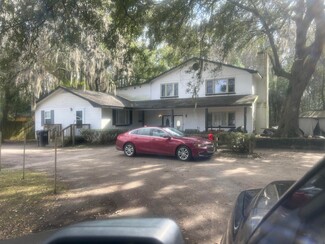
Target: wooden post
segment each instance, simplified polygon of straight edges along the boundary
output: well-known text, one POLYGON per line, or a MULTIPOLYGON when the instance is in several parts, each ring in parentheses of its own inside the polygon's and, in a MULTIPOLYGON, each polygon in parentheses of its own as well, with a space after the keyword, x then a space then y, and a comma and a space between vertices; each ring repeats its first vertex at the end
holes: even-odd
POLYGON ((57 194, 57 135, 55 135, 55 155, 54 170, 54 194, 57 194))
POLYGON ((74 125, 72 125, 72 144, 74 147, 75 143, 75 134, 76 126, 74 125))
POLYGON ((61 131, 61 144, 62 142, 61 146, 64 147, 64 132, 66 131, 62 130, 61 131))
POLYGON ((1 170, 1 156, 2 142, 2 133, 0 130, 0 172, 1 170))
POLYGON ((247 127, 247 107, 244 107, 244 130, 246 133, 247 127))
POLYGON ((22 179, 25 179, 25 160, 26 156, 25 158, 26 150, 26 140, 27 134, 25 130, 24 140, 24 144, 23 155, 23 174, 22 179))

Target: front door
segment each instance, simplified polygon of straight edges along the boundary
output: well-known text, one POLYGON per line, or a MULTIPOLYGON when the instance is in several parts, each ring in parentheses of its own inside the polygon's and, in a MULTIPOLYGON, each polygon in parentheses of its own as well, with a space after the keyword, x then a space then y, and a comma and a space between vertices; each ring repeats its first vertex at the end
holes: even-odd
POLYGON ((82 129, 83 121, 83 111, 81 110, 77 110, 76 113, 75 123, 76 125, 76 131, 75 131, 77 136, 78 136, 82 135, 80 133, 80 129, 82 129))
POLYGON ((163 123, 162 124, 163 127, 171 127, 172 125, 172 116, 170 115, 163 115, 162 118, 163 122, 162 120, 163 123))
POLYGON ((174 118, 174 128, 175 128, 182 131, 183 129, 183 116, 181 115, 175 115, 174 118))

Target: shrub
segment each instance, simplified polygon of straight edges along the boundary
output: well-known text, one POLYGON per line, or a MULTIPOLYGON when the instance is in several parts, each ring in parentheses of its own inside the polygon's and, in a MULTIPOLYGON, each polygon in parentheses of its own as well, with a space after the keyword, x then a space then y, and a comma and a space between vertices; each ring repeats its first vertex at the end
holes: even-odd
POLYGON ((84 139, 89 143, 94 144, 105 144, 114 143, 118 135, 128 130, 117 129, 101 130, 87 129, 83 129, 85 130, 81 130, 81 134, 84 139))
POLYGON ((228 144, 228 140, 227 142, 228 138, 229 132, 221 131, 217 131, 215 135, 216 138, 217 136, 218 140, 218 144, 221 145, 226 145, 228 144))
POLYGON ((237 132, 230 132, 232 133, 228 133, 227 137, 226 141, 227 140, 228 147, 232 150, 236 152, 247 153, 253 153, 253 150, 255 146, 255 136, 254 134, 250 134, 237 132))
POLYGON ((196 134, 200 134, 200 131, 197 129, 185 129, 184 134, 189 135, 196 134))

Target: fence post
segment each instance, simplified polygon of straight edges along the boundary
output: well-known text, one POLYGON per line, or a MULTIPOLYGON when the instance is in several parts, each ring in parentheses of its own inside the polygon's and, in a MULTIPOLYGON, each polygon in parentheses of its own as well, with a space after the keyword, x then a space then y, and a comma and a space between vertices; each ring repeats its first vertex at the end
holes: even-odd
POLYGON ((2 143, 2 133, 0 130, 0 172, 1 170, 1 157, 2 143))
POLYGON ((24 142, 23 157, 23 175, 22 179, 25 179, 25 160, 26 156, 25 158, 26 150, 26 140, 27 134, 25 130, 24 138, 24 142))
POLYGON ((76 129, 75 125, 72 125, 72 144, 74 147, 75 143, 75 129, 76 129))
POLYGON ((57 194, 57 135, 55 135, 55 154, 54 169, 54 194, 57 194))

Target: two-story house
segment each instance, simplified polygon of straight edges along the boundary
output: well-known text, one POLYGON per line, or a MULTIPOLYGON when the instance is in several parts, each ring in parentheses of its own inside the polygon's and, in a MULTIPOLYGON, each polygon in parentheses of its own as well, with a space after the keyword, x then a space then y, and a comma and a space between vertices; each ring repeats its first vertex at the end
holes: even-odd
MULTIPOLYGON (((264 56, 264 54, 260 54, 261 68, 261 73, 255 70, 242 68, 217 62, 195 58, 189 60, 165 72, 144 84, 131 86, 118 89, 117 94, 131 102, 133 106, 131 109, 135 118, 135 122, 141 122, 141 125, 147 125, 170 126, 183 130, 188 129, 197 129, 201 131, 220 128, 226 130, 237 127, 242 126, 249 132, 261 132, 263 128, 267 128, 269 119, 268 116, 269 111, 268 106, 268 85, 267 60, 264 56), (193 98, 193 84, 199 84, 196 90, 198 95, 193 98), (198 73, 200 70, 202 75, 198 78, 198 73)), ((127 121, 128 113, 124 110, 117 110, 117 113, 124 113, 125 118, 122 120, 127 121)))
POLYGON ((40 130, 55 125, 63 128, 71 125, 80 128, 84 125, 93 129, 120 128, 133 128, 143 126, 171 126, 181 130, 196 129, 203 131, 210 129, 221 129, 225 130, 242 126, 249 132, 260 133, 263 129, 268 127, 268 64, 264 54, 259 54, 260 71, 247 69, 217 62, 195 58, 189 60, 140 85, 134 85, 117 89, 117 96, 98 92, 77 90, 63 87, 59 87, 47 96, 38 102, 35 112, 35 129, 40 130), (197 96, 192 96, 195 88, 197 96))

